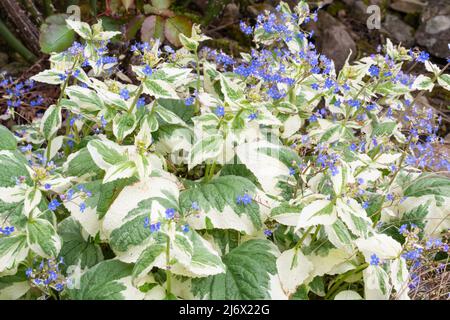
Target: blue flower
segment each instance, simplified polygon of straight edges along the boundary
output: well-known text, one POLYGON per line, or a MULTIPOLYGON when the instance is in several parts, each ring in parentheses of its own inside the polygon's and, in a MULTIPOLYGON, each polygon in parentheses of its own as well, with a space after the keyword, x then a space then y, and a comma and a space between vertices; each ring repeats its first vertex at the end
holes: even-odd
POLYGON ((30 268, 27 268, 25 273, 28 279, 29 278, 30 278, 33 272, 32 268, 28 267, 30 268))
POLYGON ((59 283, 55 285, 55 289, 59 292, 63 290, 64 289, 64 285, 61 283, 59 283))
POLYGON ((225 114, 225 110, 223 106, 219 106, 215 109, 214 113, 219 117, 223 117, 225 114))
POLYGON ((377 66, 373 65, 369 68, 369 74, 373 77, 378 77, 379 75, 380 70, 377 66))
POLYGON ((200 208, 198 202, 194 201, 193 203, 192 201, 191 208, 194 210, 200 210, 200 208))
POLYGON ((252 203, 252 197, 248 194, 246 193, 242 196, 238 196, 236 200, 236 203, 239 204, 248 205, 252 203))
POLYGON ((120 97, 124 99, 124 100, 128 100, 130 97, 129 91, 128 90, 124 88, 125 89, 121 89, 120 92, 120 97))
POLYGON ((394 196, 393 195, 389 193, 388 195, 387 193, 386 199, 389 201, 393 201, 394 200, 394 196))
POLYGON ((367 201, 363 202, 362 207, 362 208, 367 209, 369 206, 369 204, 367 201))
POLYGON ((186 106, 190 106, 193 105, 195 100, 194 97, 189 97, 185 99, 185 104, 186 106))
POLYGON ((272 231, 269 229, 265 229, 264 232, 265 235, 269 237, 270 236, 272 235, 272 231))
POLYGON ((348 102, 349 106, 356 108, 360 108, 359 107, 361 103, 359 100, 355 99, 350 99, 348 102))
POLYGON ((137 102, 136 105, 138 109, 143 108, 141 107, 145 106, 145 99, 144 97, 140 97, 137 102))
POLYGON ((310 122, 316 122, 317 120, 317 116, 313 114, 313 115, 310 116, 309 119, 310 122))
POLYGON ((153 233, 159 231, 161 226, 161 222, 158 222, 150 225, 150 229, 151 233, 153 233))
POLYGON ((244 34, 248 35, 252 34, 253 30, 252 27, 247 25, 244 21, 240 21, 240 29, 244 34))
POLYGON ((425 52, 427 51, 424 51, 420 52, 416 59, 416 61, 423 63, 424 63, 429 60, 429 53, 425 52))
POLYGON ((80 212, 83 213, 84 213, 84 212, 86 209, 86 205, 83 201, 83 203, 80 203, 79 208, 80 212))
POLYGON ((15 230, 14 226, 8 226, 4 228, 1 228, 0 226, 0 233, 1 233, 6 236, 9 236, 12 232, 16 231, 15 230))
POLYGON ((144 70, 142 70, 145 75, 147 76, 151 76, 153 72, 152 68, 148 65, 147 65, 142 69, 144 70))
POLYGON ((54 211, 62 204, 56 199, 52 200, 48 205, 48 209, 52 211, 54 211))
POLYGON ((370 265, 377 266, 379 265, 380 261, 380 260, 377 256, 376 254, 372 254, 370 258, 371 259, 370 261, 370 265))
POLYGON ((166 208, 165 214, 167 219, 172 219, 174 217, 175 213, 175 209, 173 208, 168 208, 167 210, 166 208))
POLYGON ((401 234, 405 234, 407 231, 407 224, 403 224, 399 229, 399 233, 401 234))
POLYGON ((258 117, 258 113, 256 112, 252 113, 248 116, 249 121, 250 120, 251 121, 257 118, 258 117))
POLYGON ((186 233, 189 232, 189 225, 187 224, 185 224, 181 226, 181 230, 186 233))
POLYGON ((289 170, 289 175, 295 175, 296 171, 294 168, 290 167, 289 170))

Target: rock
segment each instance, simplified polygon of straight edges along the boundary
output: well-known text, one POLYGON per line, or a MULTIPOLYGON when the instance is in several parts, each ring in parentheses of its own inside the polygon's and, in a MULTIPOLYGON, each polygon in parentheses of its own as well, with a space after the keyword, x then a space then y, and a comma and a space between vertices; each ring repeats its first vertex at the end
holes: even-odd
POLYGON ((429 52, 437 57, 444 58, 448 57, 450 54, 448 47, 448 43, 450 43, 450 6, 448 0, 435 0, 429 2, 428 6, 424 8, 421 17, 421 22, 415 36, 417 43, 422 46, 426 47, 429 52))
POLYGON ((230 3, 224 8, 221 21, 220 20, 220 25, 224 25, 231 24, 236 21, 239 20, 239 8, 236 4, 232 3, 230 3))
POLYGON ((352 53, 351 59, 356 58, 356 45, 345 25, 344 25, 325 11, 319 11, 317 38, 316 36, 318 51, 321 53, 334 60, 336 70, 340 70, 343 66, 351 51, 352 53))
POLYGON ((8 75, 12 76, 14 77, 19 75, 23 72, 28 68, 28 66, 20 62, 12 62, 0 68, 0 74, 5 73, 8 75))
POLYGON ((260 14, 267 10, 267 11, 274 12, 275 10, 275 8, 269 4, 264 2, 262 3, 258 3, 250 5, 247 8, 247 10, 250 15, 250 16, 255 18, 260 14))
POLYGON ((411 14, 419 13, 423 10, 426 5, 426 3, 424 3, 418 0, 396 0, 390 4, 390 8, 397 11, 404 13, 411 14))
POLYGON ((0 68, 4 66, 8 63, 8 55, 6 53, 2 52, 0 52, 0 68))
POLYGON ((361 0, 357 0, 359 1, 355 1, 351 8, 352 13, 352 17, 364 23, 366 23, 369 16, 367 12, 367 10, 368 6, 361 0))
POLYGON ((414 28, 413 28, 404 22, 400 18, 395 15, 387 14, 385 20, 382 24, 383 31, 388 35, 388 37, 400 43, 404 46, 408 48, 414 45, 415 40, 414 39, 414 28))

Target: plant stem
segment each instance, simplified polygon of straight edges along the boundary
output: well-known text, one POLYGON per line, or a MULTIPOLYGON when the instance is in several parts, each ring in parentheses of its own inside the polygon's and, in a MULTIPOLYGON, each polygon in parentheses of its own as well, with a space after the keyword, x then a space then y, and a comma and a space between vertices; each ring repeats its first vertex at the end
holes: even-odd
POLYGON ((37 57, 23 45, 21 41, 17 39, 4 23, 0 19, 0 34, 6 43, 14 50, 18 53, 25 59, 29 62, 34 63, 37 59, 37 57))
POLYGON ((199 53, 195 52, 196 68, 197 79, 196 84, 196 90, 195 109, 195 113, 196 113, 200 111, 200 104, 198 96, 200 93, 200 64, 198 54, 199 53))
POLYGON ((167 239, 166 250, 166 284, 167 282, 166 289, 166 295, 169 296, 171 295, 171 280, 170 261, 170 238, 167 239))
POLYGON ((345 279, 346 279, 352 275, 356 274, 362 271, 368 267, 369 265, 368 263, 364 263, 358 267, 353 270, 351 270, 337 278, 336 281, 331 288, 327 293, 324 299, 327 300, 331 298, 340 286, 341 283, 345 281, 345 279))
POLYGON ((44 13, 46 17, 50 16, 53 12, 53 10, 51 4, 51 0, 43 0, 44 4, 44 13))
POLYGON ((300 239, 295 246, 294 249, 297 250, 300 248, 306 238, 313 228, 315 226, 310 226, 304 233, 300 239))
POLYGON ((143 87, 142 82, 141 83, 136 91, 134 99, 128 111, 129 114, 131 114, 139 99, 139 98, 143 91, 143 87))

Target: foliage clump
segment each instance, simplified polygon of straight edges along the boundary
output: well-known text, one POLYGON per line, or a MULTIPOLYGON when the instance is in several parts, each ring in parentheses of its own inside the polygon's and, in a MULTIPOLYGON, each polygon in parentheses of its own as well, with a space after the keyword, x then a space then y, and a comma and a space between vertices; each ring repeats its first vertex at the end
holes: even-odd
MULTIPOLYGON (((275 13, 260 14, 254 27, 241 22, 242 31, 253 38, 255 49, 236 58, 200 45, 206 38, 195 24, 189 37, 180 34, 181 49, 174 49, 155 41, 133 44, 130 49, 137 58, 129 77, 119 70, 120 59, 108 53, 108 41, 119 33, 68 19, 67 24, 82 39, 63 52, 50 55, 51 68, 33 76, 31 80, 61 86, 60 98, 32 123, 14 128, 14 134, 2 127, 0 131, 0 212, 2 223, 0 242, 0 279, 2 299, 57 297, 68 299, 160 299, 167 298, 234 299, 408 299, 410 290, 418 287, 415 270, 422 265, 424 252, 447 273, 448 237, 441 237, 449 229, 450 179, 440 173, 450 169, 447 155, 439 153, 442 138, 437 134, 441 118, 417 102, 421 94, 438 86, 450 91, 450 76, 429 60, 428 54, 394 46, 389 40, 379 53, 344 66, 338 74, 331 60, 317 52, 303 25, 318 17, 303 0, 292 10, 282 2, 275 13), (424 64, 428 74, 415 77, 402 70, 403 64, 414 61, 424 64), (422 251, 420 242, 431 237, 435 240, 422 251)), ((4 80, 12 101, 17 100, 18 85, 4 80)), ((15 106, 12 102, 5 117, 15 117, 15 106)))

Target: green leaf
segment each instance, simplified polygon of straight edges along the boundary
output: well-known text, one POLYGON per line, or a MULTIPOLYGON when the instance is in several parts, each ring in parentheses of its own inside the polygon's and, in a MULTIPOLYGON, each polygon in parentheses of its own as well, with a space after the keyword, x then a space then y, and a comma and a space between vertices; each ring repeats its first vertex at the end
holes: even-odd
POLYGON ((92 158, 98 167, 104 170, 107 170, 111 167, 120 163, 128 160, 127 156, 124 153, 122 148, 117 144, 111 141, 107 140, 93 140, 88 143, 87 147, 92 158))
POLYGON ((181 43, 179 37, 181 33, 187 36, 191 35, 192 22, 187 17, 181 16, 176 16, 167 19, 165 23, 164 35, 171 44, 177 47, 181 47, 181 43))
POLYGON ((185 122, 188 123, 192 123, 192 120, 191 120, 194 116, 194 110, 196 110, 192 107, 186 106, 184 101, 182 100, 176 99, 178 100, 172 99, 158 99, 158 104, 164 108, 174 113, 179 117, 185 122))
POLYGON ((40 256, 47 258, 55 258, 58 256, 61 246, 61 241, 55 229, 52 224, 48 221, 40 218, 27 222, 27 239, 30 249, 40 256))
POLYGON ((150 177, 125 187, 117 196, 106 214, 103 221, 103 232, 108 239, 112 249, 121 260, 129 262, 135 262, 144 248, 143 243, 150 240, 150 231, 144 227, 144 219, 149 216, 151 221, 155 221, 161 217, 165 217, 165 208, 177 208, 178 188, 174 182, 166 178, 158 177, 150 177))
POLYGON ((441 75, 437 78, 439 84, 440 85, 447 90, 450 91, 450 75, 445 73, 441 75))
POLYGON ((12 187, 16 186, 16 178, 21 177, 25 177, 25 183, 29 185, 31 184, 31 181, 29 173, 27 169, 27 161, 25 157, 18 151, 2 150, 0 153, 0 187, 12 187))
POLYGON ((45 53, 49 54, 53 52, 59 52, 63 51, 71 46, 75 39, 75 32, 66 25, 67 14, 56 14, 46 18, 45 23, 41 25, 40 29, 40 33, 39 42, 41 47, 41 51, 45 53))
POLYGON ((425 195, 431 195, 450 196, 450 179, 444 176, 432 174, 428 174, 424 173, 414 180, 404 191, 404 196, 411 197, 419 197, 425 195))
POLYGON ((72 217, 68 217, 61 222, 58 226, 58 233, 61 237, 63 241, 63 244, 59 255, 64 258, 65 266, 78 265, 83 269, 87 267, 91 267, 103 260, 103 255, 100 246, 99 246, 88 239, 90 238, 82 228, 79 222, 72 217))
POLYGON ((244 98, 244 94, 242 88, 242 86, 240 86, 229 78, 221 74, 220 75, 220 79, 221 89, 226 101, 231 104, 235 105, 240 100, 244 98))
POLYGON ((22 234, 16 234, 18 235, 4 236, 0 237, 0 272, 2 272, 12 268, 17 267, 19 263, 26 259, 29 250, 28 248, 26 235, 22 234))
POLYGON ((226 267, 226 273, 199 279, 192 279, 192 291, 195 296, 201 299, 224 300, 243 300, 276 299, 280 297, 275 295, 274 285, 279 285, 276 266, 276 259, 279 254, 278 251, 270 241, 258 239, 259 240, 249 240, 231 251, 223 257, 223 261, 226 267))
POLYGON ((90 269, 82 275, 79 282, 79 286, 76 286, 72 289, 67 290, 71 299, 78 300, 123 300, 127 299, 134 300, 142 300, 145 294, 131 284, 131 276, 133 265, 124 263, 117 260, 107 260, 99 263, 90 269))
POLYGON ((163 42, 165 38, 164 33, 164 23, 165 21, 163 17, 159 16, 152 15, 152 16, 147 17, 142 24, 141 31, 141 41, 144 42, 150 42, 151 39, 160 39, 161 42, 163 42))
POLYGON ((18 272, 14 275, 7 275, 0 278, 0 300, 13 300, 21 298, 27 291, 31 288, 25 273, 26 269, 23 265, 18 268, 18 272))
POLYGON ((17 146, 17 141, 13 134, 7 128, 2 125, 0 125, 0 150, 15 150, 17 146))
POLYGON ((112 166, 106 170, 105 177, 104 175, 103 183, 106 183, 114 181, 119 179, 123 179, 132 177, 136 172, 136 164, 132 161, 125 161, 112 166))
POLYGON ((210 135, 197 141, 193 146, 190 152, 189 161, 189 169, 195 168, 195 166, 204 162, 207 160, 213 160, 222 154, 222 152, 224 145, 224 140, 221 134, 215 134, 214 135, 210 135))
POLYGON ((336 220, 336 210, 333 202, 325 199, 320 200, 316 200, 304 207, 300 213, 298 222, 296 227, 297 231, 300 228, 306 228, 311 226, 320 225, 329 225, 333 224, 336 220))
POLYGON ((394 131, 398 125, 396 122, 382 122, 384 123, 379 123, 375 126, 374 126, 372 134, 375 136, 388 136, 392 135, 394 131))
POLYGON ((268 215, 267 208, 261 203, 264 203, 264 198, 252 182, 245 178, 237 176, 220 176, 205 184, 197 184, 180 194, 180 206, 184 212, 189 212, 193 202, 197 202, 201 209, 197 217, 191 215, 187 218, 190 225, 195 229, 206 229, 206 218, 209 218, 214 227, 220 229, 232 229, 245 232, 251 234, 262 227, 262 221, 268 215), (246 193, 255 199, 249 205, 237 204, 236 200, 239 196, 243 196, 246 193), (259 199, 257 203, 255 198, 259 199))
POLYGON ((151 0, 151 2, 154 7, 158 9, 168 9, 170 6, 172 2, 172 0, 151 0))
POLYGON ((81 110, 90 112, 94 111, 98 111, 104 108, 104 104, 102 100, 94 90, 75 85, 67 87, 65 92, 72 102, 75 102, 78 108, 81 110))
POLYGON ((165 81, 156 79, 155 80, 151 79, 147 79, 143 82, 144 86, 144 93, 148 94, 156 98, 162 98, 179 99, 178 95, 174 89, 171 84, 165 81))
POLYGON ((68 19, 67 18, 66 22, 69 28, 73 30, 81 37, 86 40, 87 40, 92 38, 92 34, 91 27, 87 23, 79 21, 68 19))
POLYGON ((74 153, 70 154, 67 160, 64 164, 64 170, 68 176, 75 176, 80 177, 86 175, 96 175, 101 171, 93 160, 88 149, 86 147, 74 153))
POLYGON ((132 114, 126 113, 124 114, 118 114, 114 117, 113 122, 113 133, 115 137, 116 137, 118 141, 123 141, 124 138, 133 132, 136 127, 137 123, 135 114, 132 114))
POLYGON ((44 136, 47 140, 51 139, 59 129, 61 126, 62 121, 61 110, 61 106, 51 105, 45 112, 43 116, 41 121, 41 125, 40 129, 44 136))
POLYGON ((53 70, 51 69, 47 69, 31 77, 30 79, 34 81, 55 85, 60 84, 64 82, 65 81, 61 79, 60 75, 64 73, 53 70))

